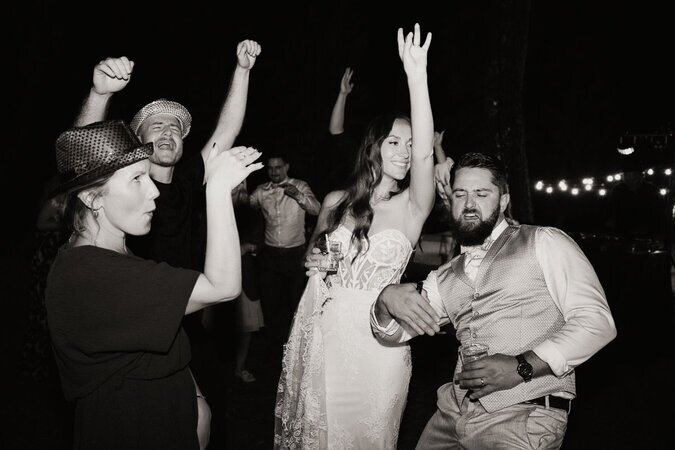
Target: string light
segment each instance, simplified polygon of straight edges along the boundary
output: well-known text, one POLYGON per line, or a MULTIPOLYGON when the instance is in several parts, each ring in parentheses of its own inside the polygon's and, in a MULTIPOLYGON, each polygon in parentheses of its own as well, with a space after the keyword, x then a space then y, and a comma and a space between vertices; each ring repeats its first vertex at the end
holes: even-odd
MULTIPOLYGON (((563 178, 557 182, 557 189, 563 192, 568 192, 574 196, 578 196, 583 186, 583 191, 590 192, 594 191, 595 177, 585 177, 581 179, 581 186, 575 187, 570 187, 570 184, 574 185, 579 182, 569 182, 563 178)), ((553 194, 556 189, 556 185, 546 184, 545 180, 538 180, 533 187, 538 191, 544 191, 548 194, 553 194)), ((624 179, 624 173, 618 173, 606 175, 605 179, 607 183, 619 182, 624 179)), ((608 195, 608 191, 611 186, 607 186, 602 182, 600 182, 597 191, 599 196, 603 197, 608 195)), ((655 174, 656 170, 662 169, 646 168, 642 173, 645 176, 651 176, 655 174)), ((662 173, 667 176, 672 175, 672 168, 664 168, 662 173)), ((659 191, 660 195, 665 196, 670 191, 666 188, 661 188, 659 191)))

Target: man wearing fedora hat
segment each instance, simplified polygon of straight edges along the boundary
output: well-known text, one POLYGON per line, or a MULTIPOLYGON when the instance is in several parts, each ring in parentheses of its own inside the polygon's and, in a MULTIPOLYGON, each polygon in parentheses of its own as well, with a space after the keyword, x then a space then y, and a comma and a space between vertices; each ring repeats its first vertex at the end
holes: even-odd
MULTIPOLYGON (((150 160, 150 175, 160 191, 151 234, 130 241, 130 246, 139 256, 148 257, 180 267, 199 268, 201 257, 195 258, 191 249, 195 239, 193 227, 195 212, 194 197, 204 182, 204 161, 214 143, 221 149, 229 149, 240 132, 245 114, 250 73, 261 51, 261 46, 254 40, 243 40, 237 46, 237 63, 232 76, 230 86, 214 132, 201 149, 201 158, 196 157, 189 158, 179 165, 183 154, 183 143, 190 130, 192 117, 187 109, 179 103, 165 99, 158 99, 146 105, 137 112, 129 124, 143 143, 154 142, 154 153, 150 160)), ((124 57, 103 59, 94 69, 92 86, 75 121, 75 126, 82 126, 105 119, 111 95, 124 89, 130 80, 135 63, 124 57)))
MULTIPOLYGON (((150 159, 150 176, 159 190, 151 230, 147 235, 131 237, 128 241, 129 248, 138 256, 168 263, 173 266, 201 270, 204 259, 203 220, 200 216, 203 211, 200 202, 203 198, 204 163, 213 145, 224 151, 232 146, 242 127, 245 114, 250 73, 261 51, 261 46, 254 40, 245 40, 238 43, 236 50, 237 61, 226 97, 213 133, 203 146, 199 155, 183 159, 183 143, 191 129, 192 117, 188 110, 180 103, 162 98, 149 103, 138 111, 131 120, 130 126, 143 143, 154 143, 154 152, 150 159)), ((190 338, 192 350, 192 368, 198 383, 210 399, 213 423, 224 423, 220 408, 224 405, 225 385, 215 344, 205 331, 201 323, 201 314, 193 314, 186 317, 183 324, 190 338)), ((110 99, 113 94, 124 89, 130 80, 135 63, 124 57, 103 59, 94 69, 92 87, 75 122, 76 127, 103 120, 106 116, 110 99)), ((212 429, 211 444, 218 447, 224 425, 212 429)))

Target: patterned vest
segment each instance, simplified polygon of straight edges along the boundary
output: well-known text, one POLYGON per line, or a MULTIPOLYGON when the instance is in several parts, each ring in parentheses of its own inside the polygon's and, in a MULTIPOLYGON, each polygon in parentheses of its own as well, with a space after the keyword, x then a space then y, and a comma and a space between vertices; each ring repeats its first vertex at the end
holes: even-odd
MULTIPOLYGON (((459 255, 438 270, 438 290, 444 305, 456 330, 456 337, 461 344, 476 342, 489 345, 489 354, 499 353, 513 356, 532 349, 558 331, 564 324, 564 318, 552 299, 546 285, 543 273, 537 261, 535 251, 535 238, 537 227, 526 225, 508 227, 490 247, 480 266, 474 283, 464 272, 464 255, 459 255)), ((511 389, 494 392, 480 399, 482 406, 489 412, 548 394, 564 391, 576 395, 574 372, 562 378, 551 375, 533 378, 530 382, 522 383, 511 389)), ((467 391, 454 384, 456 397, 460 405, 467 391)), ((461 371, 461 361, 458 357, 456 373, 461 371)))

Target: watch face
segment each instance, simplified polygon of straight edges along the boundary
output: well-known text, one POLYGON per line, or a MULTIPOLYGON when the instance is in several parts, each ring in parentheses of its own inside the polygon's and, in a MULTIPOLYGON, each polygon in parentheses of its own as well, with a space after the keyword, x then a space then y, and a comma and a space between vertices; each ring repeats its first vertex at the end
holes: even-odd
POLYGON ((532 366, 528 363, 527 362, 523 362, 518 365, 517 371, 520 376, 526 381, 530 380, 532 376, 533 370, 532 366))

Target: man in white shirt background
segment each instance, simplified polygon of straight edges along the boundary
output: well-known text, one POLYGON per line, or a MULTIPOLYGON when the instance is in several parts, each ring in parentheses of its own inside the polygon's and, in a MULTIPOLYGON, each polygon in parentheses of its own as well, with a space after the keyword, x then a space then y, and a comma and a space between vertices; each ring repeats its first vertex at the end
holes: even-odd
POLYGON ((479 342, 489 346, 488 356, 464 365, 459 357, 453 381, 438 388, 438 408, 427 424, 418 442, 418 448, 540 448, 558 448, 562 445, 572 401, 576 395, 574 368, 588 359, 616 336, 614 322, 602 287, 591 264, 576 243, 562 231, 554 228, 525 225, 509 226, 503 215, 510 201, 504 165, 498 158, 478 153, 467 153, 452 168, 450 188, 452 228, 461 247, 461 254, 428 275, 419 294, 411 284, 391 285, 383 290, 371 311, 371 325, 376 336, 385 343, 404 342, 417 335, 434 333, 451 321, 461 346, 479 342))
POLYGON ((274 355, 281 360, 281 351, 287 338, 293 316, 306 282, 305 270, 303 266, 306 241, 305 224, 305 214, 318 215, 321 206, 306 181, 288 177, 290 165, 284 156, 273 154, 267 159, 266 167, 270 181, 259 185, 250 196, 251 207, 261 210, 264 220, 264 244, 258 257, 260 273, 260 292, 267 333, 274 355))

